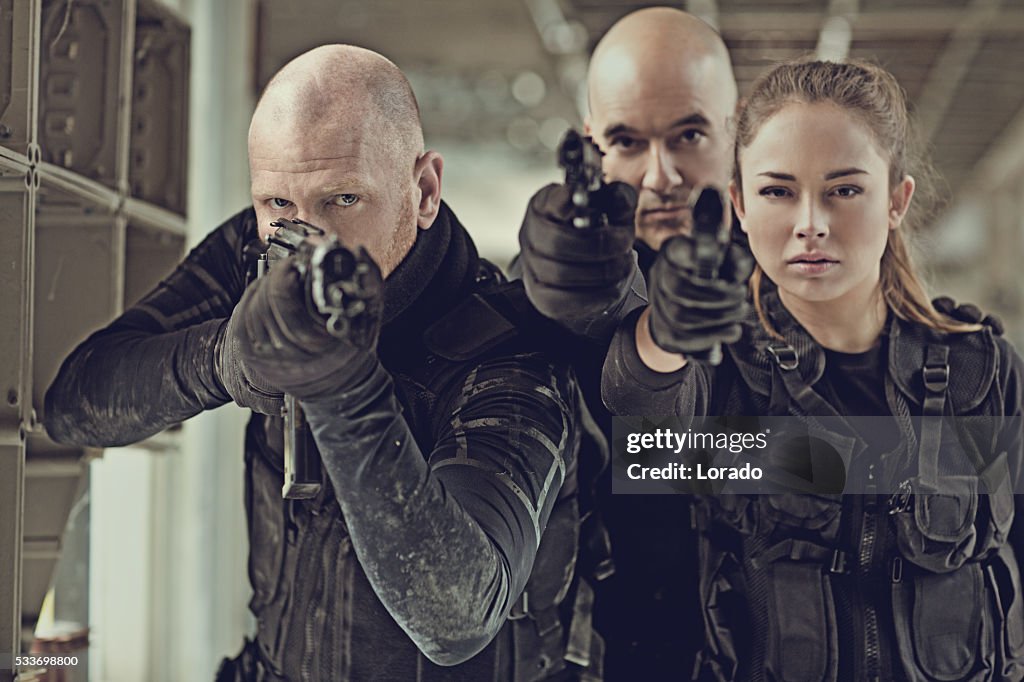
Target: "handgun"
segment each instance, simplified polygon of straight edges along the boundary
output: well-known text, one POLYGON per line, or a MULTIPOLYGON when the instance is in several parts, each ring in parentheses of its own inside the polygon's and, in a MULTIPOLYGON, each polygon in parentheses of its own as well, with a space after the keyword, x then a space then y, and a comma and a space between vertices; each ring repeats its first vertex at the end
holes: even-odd
MULTIPOLYGON (((707 187, 701 191, 692 209, 693 222, 692 234, 695 244, 695 257, 698 278, 709 280, 716 279, 730 240, 730 235, 725 219, 725 204, 722 194, 714 187, 707 187)), ((720 364, 722 357, 721 343, 716 343, 704 354, 699 353, 695 356, 713 366, 720 364)))
POLYGON ((569 129, 558 146, 558 164, 565 172, 565 184, 571 188, 571 196, 574 209, 573 225, 577 228, 584 229, 598 226, 606 219, 602 210, 594 203, 592 195, 603 187, 603 177, 601 161, 603 154, 590 138, 582 135, 574 129, 569 129))
MULTIPOLYGON (((364 250, 357 255, 340 244, 336 237, 305 221, 282 219, 269 224, 277 230, 268 238, 269 247, 257 259, 257 277, 264 276, 276 261, 295 255, 295 263, 303 280, 306 302, 313 314, 323 318, 327 332, 339 338, 349 338, 351 328, 366 311, 366 298, 379 295, 379 281, 372 277, 372 266, 364 250)), ((284 479, 282 494, 285 499, 307 499, 317 496, 321 487, 321 470, 314 443, 300 405, 294 396, 285 395, 283 412, 284 424, 284 479)))

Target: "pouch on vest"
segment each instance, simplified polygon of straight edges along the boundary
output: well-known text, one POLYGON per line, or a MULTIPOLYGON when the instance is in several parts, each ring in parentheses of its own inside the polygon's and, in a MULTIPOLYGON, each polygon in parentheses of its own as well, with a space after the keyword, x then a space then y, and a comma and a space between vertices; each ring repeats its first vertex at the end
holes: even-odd
POLYGON ((705 649, 699 652, 695 667, 697 671, 695 679, 705 680, 736 679, 739 666, 739 654, 735 641, 748 639, 745 627, 748 618, 744 597, 737 593, 734 586, 742 581, 743 570, 733 553, 715 551, 709 555, 705 554, 705 562, 699 576, 700 601, 706 634, 705 649))
POLYGON ((996 644, 997 664, 997 672, 1008 679, 1024 679, 1024 593, 1020 580, 1020 571, 1012 548, 1008 545, 1003 545, 986 566, 986 576, 988 584, 993 591, 997 638, 996 644))
MULTIPOLYGON (((895 515, 898 546, 903 557, 918 566, 932 572, 941 573, 955 570, 972 558, 981 558, 994 549, 1005 543, 1014 517, 1014 499, 1011 489, 1007 455, 1004 451, 977 476, 945 476, 941 478, 941 493, 916 493, 908 510, 895 515)), ((912 480, 912 486, 917 486, 918 480, 912 480)))
POLYGON ((992 618, 982 565, 972 561, 958 570, 940 574, 914 571, 913 579, 893 583, 893 609, 899 655, 909 682, 946 682, 951 681, 976 682, 1004 679, 995 675, 996 657, 992 618))
POLYGON ((770 606, 773 617, 769 619, 769 635, 765 669, 768 680, 783 682, 797 680, 812 682, 828 682, 838 679, 838 642, 835 608, 829 574, 824 571, 821 561, 799 562, 780 560, 769 566, 770 606))

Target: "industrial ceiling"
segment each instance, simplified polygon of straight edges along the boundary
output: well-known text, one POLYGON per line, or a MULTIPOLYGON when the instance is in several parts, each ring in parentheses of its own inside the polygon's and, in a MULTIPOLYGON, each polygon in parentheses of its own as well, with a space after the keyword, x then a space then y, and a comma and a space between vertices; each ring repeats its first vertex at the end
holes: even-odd
MULTIPOLYGON (((289 58, 322 42, 349 42, 381 51, 409 74, 421 103, 427 139, 490 143, 500 139, 522 154, 548 154, 567 124, 578 122, 587 55, 604 31, 627 12, 653 4, 616 0, 377 0, 368 2, 325 0, 258 0, 256 89, 289 58)), ((1024 1, 1015 0, 692 0, 678 5, 716 24, 729 48, 742 96, 759 74, 780 60, 815 53, 872 59, 893 72, 910 96, 921 135, 952 196, 970 183, 1002 183, 1024 167, 1024 1)))

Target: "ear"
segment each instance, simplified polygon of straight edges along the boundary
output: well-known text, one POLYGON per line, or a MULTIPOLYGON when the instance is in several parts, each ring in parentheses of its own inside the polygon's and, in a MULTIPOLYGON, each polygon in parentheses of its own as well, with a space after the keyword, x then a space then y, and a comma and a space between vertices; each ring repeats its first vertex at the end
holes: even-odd
POLYGON ((744 233, 747 231, 745 225, 745 212, 743 204, 741 191, 734 180, 730 180, 728 190, 731 201, 737 217, 740 222, 740 226, 744 233))
POLYGON ((889 229, 894 230, 898 228, 902 222, 909 208, 915 188, 915 181, 912 176, 906 175, 897 185, 891 194, 889 212, 889 229))
POLYGON ((427 151, 418 158, 414 167, 414 177, 420 195, 417 210, 417 224, 420 229, 428 229, 433 223, 440 209, 441 193, 441 181, 443 170, 443 159, 439 153, 432 151, 427 151))

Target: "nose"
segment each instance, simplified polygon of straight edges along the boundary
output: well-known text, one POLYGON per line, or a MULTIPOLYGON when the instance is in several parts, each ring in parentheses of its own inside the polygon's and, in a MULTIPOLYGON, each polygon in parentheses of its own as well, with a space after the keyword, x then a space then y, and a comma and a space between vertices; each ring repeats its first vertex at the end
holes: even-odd
POLYGON ((651 143, 647 152, 646 165, 642 182, 642 187, 653 191, 659 194, 664 194, 673 188, 683 184, 683 177, 680 171, 676 168, 675 161, 671 153, 661 143, 651 143))
POLYGON ((794 227, 794 234, 799 239, 815 238, 820 239, 827 237, 829 232, 827 211, 811 198, 806 196, 800 203, 794 227))

